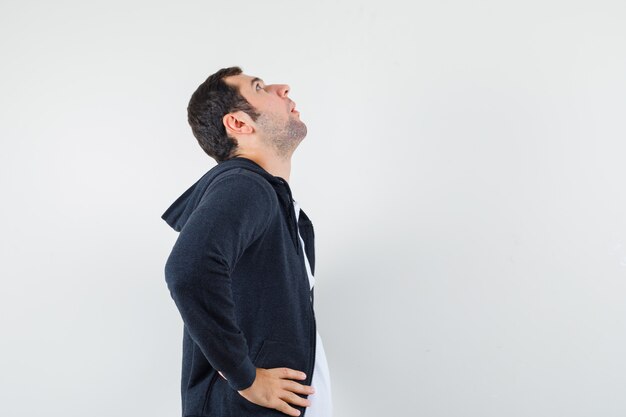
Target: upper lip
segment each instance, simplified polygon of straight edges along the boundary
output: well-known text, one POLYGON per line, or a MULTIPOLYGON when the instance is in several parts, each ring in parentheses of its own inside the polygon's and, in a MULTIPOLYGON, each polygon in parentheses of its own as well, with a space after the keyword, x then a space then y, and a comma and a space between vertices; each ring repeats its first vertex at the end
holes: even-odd
POLYGON ((290 111, 293 111, 295 109, 296 105, 295 101, 294 103, 293 101, 291 105, 290 111))

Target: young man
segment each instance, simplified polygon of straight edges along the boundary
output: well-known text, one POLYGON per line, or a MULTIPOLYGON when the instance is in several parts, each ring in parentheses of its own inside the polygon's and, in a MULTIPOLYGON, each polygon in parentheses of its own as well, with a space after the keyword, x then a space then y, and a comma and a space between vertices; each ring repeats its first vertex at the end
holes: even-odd
POLYGON ((166 284, 184 322, 181 392, 183 416, 237 417, 256 416, 283 416, 332 417, 332 410, 329 372, 321 339, 317 331, 313 307, 315 258, 313 223, 293 198, 289 182, 292 154, 306 135, 307 129, 288 94, 289 85, 266 85, 261 79, 244 74, 238 66, 220 69, 197 88, 189 102, 188 117, 193 133, 203 150, 218 163, 180 196, 161 217, 180 233, 165 265, 166 284))

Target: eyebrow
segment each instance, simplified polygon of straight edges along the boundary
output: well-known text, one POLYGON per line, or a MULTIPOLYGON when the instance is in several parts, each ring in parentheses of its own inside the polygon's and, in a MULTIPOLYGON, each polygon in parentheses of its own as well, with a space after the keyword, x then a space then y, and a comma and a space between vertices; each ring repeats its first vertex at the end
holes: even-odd
POLYGON ((252 89, 254 83, 257 81, 260 81, 264 83, 264 82, 261 78, 257 77, 254 77, 251 81, 250 85, 252 89))

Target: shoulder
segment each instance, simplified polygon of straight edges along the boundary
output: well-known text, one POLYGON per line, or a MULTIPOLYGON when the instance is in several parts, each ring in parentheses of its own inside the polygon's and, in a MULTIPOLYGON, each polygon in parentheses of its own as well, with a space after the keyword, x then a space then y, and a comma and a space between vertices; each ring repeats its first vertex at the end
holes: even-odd
POLYGON ((224 186, 225 185, 239 189, 254 191, 258 193, 266 193, 270 196, 276 193, 270 183, 261 175, 259 174, 244 168, 234 168, 218 175, 209 188, 220 185, 224 186))
POLYGON ((257 203, 263 203, 275 207, 278 203, 277 197, 273 187, 263 176, 259 174, 244 168, 233 168, 216 176, 207 189, 205 195, 217 192, 227 193, 233 199, 243 201, 257 200, 257 203))

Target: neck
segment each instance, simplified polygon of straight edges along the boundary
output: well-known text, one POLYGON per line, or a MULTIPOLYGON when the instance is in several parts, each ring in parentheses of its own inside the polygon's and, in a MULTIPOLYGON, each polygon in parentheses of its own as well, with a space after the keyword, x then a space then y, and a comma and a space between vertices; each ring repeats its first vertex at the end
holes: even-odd
POLYGON ((237 155, 251 160, 255 162, 272 175, 283 178, 289 184, 291 167, 291 157, 285 158, 286 159, 279 158, 273 155, 268 156, 268 155, 255 154, 242 152, 237 155))

